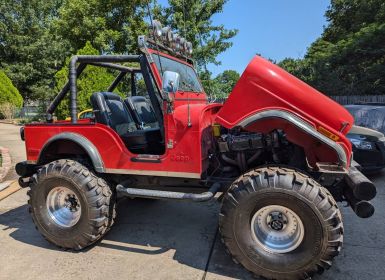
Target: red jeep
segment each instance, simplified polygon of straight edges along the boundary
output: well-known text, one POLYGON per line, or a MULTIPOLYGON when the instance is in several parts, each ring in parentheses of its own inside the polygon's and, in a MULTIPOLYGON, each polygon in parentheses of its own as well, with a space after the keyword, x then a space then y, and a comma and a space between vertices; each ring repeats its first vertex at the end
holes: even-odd
POLYGON ((78 250, 87 247, 102 238, 114 222, 117 196, 188 200, 199 202, 206 201, 221 193, 218 199, 222 204, 219 221, 222 239, 233 259, 255 274, 271 279, 305 279, 330 267, 333 258, 339 254, 343 239, 343 226, 341 214, 336 201, 347 201, 359 217, 366 218, 373 214, 374 208, 368 201, 376 196, 375 186, 358 170, 359 166, 352 162, 352 147, 346 136, 353 124, 353 117, 341 106, 275 65, 258 56, 250 62, 225 104, 209 103, 190 58, 191 44, 164 29, 155 28, 154 37, 139 36, 140 55, 75 56, 71 59, 69 81, 47 109, 47 122, 26 125, 20 132, 26 144, 27 161, 18 163, 16 169, 22 186, 29 187, 29 205, 33 220, 41 234, 49 241, 61 247, 78 250), (77 79, 87 65, 109 68, 118 72, 116 79, 106 91, 93 93, 90 100, 96 117, 83 120, 77 120, 77 79), (53 121, 53 112, 69 91, 70 98, 71 121, 53 121), (113 92, 122 81, 131 88, 125 100, 113 92), (138 66, 128 68, 127 63, 138 66))

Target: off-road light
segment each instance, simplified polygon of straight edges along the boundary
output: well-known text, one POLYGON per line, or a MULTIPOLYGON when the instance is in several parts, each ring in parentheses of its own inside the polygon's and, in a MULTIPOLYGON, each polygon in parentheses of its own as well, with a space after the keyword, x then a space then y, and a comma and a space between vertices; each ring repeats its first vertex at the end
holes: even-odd
POLYGON ((185 52, 186 50, 186 46, 187 40, 185 38, 181 37, 180 40, 180 48, 182 52, 185 52))
POLYGON ((186 39, 180 36, 179 35, 176 39, 177 43, 177 48, 178 46, 177 50, 182 53, 186 52, 185 51, 184 46, 185 48, 186 39))
POLYGON ((165 43, 169 44, 171 43, 173 38, 173 34, 170 27, 164 27, 161 29, 162 35, 162 39, 163 39, 165 43))
POLYGON ((160 22, 156 20, 155 19, 152 23, 151 29, 152 29, 151 35, 155 35, 156 37, 161 38, 162 34, 162 26, 160 22))
POLYGON ((162 24, 157 20, 153 20, 151 25, 150 28, 150 35, 155 41, 158 39, 160 40, 159 44, 160 43, 170 47, 176 52, 183 53, 181 54, 187 55, 191 55, 193 51, 192 47, 192 43, 187 41, 187 39, 180 36, 176 33, 173 33, 171 27, 167 26, 162 28, 162 24))
POLYGON ((179 42, 180 38, 179 34, 173 34, 172 39, 172 43, 171 45, 174 50, 178 50, 180 49, 180 45, 179 42))
POLYGON ((190 42, 186 42, 186 50, 187 54, 192 54, 192 43, 190 42))

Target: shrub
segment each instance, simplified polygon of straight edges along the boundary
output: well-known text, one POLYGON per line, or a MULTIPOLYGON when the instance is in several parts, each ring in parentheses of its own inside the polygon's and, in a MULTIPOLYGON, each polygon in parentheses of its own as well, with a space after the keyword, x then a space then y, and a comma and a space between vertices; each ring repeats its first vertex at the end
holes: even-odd
POLYGON ((13 104, 9 102, 5 102, 0 104, 0 114, 2 117, 3 118, 9 120, 13 119, 16 111, 16 106, 13 104))
POLYGON ((23 104, 23 99, 16 87, 12 84, 12 82, 7 76, 4 71, 0 70, 0 113, 1 117, 5 118, 10 119, 12 118, 15 112, 16 108, 20 108, 23 104))

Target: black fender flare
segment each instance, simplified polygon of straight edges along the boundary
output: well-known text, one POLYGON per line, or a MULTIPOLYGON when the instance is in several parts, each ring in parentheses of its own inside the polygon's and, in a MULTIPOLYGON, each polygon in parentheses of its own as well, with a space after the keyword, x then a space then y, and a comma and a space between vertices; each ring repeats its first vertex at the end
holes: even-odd
POLYGON ((68 140, 73 142, 77 144, 84 149, 90 158, 95 171, 100 173, 104 173, 105 169, 103 161, 96 147, 85 137, 79 134, 70 132, 63 132, 52 137, 45 143, 39 154, 37 164, 40 163, 46 149, 53 143, 57 141, 64 140, 68 140))

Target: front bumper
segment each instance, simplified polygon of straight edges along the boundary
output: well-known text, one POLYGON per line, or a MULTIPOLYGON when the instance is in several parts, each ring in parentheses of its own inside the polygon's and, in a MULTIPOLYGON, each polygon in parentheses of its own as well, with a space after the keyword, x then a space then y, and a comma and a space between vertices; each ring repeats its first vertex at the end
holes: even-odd
POLYGON ((15 169, 16 172, 19 176, 24 178, 32 176, 35 172, 36 173, 39 168, 39 166, 33 163, 31 163, 27 161, 23 161, 16 164, 15 169))

